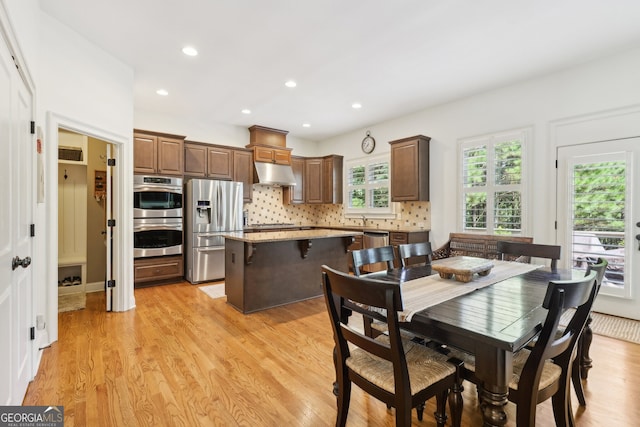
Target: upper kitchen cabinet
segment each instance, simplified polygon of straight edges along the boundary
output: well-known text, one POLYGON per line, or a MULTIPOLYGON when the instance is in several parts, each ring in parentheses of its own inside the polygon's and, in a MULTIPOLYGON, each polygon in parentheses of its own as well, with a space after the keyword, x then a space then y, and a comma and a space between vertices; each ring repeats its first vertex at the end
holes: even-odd
POLYGON ((227 147, 222 147, 208 144, 198 143, 191 141, 185 141, 184 150, 184 175, 195 177, 206 177, 223 180, 233 180, 233 150, 227 147))
POLYGON ((134 173, 143 174, 178 175, 183 175, 184 152, 183 151, 185 137, 181 136, 134 129, 134 173))
POLYGON ((343 194, 342 190, 343 186, 343 156, 335 155, 331 155, 323 158, 322 191, 323 199, 323 203, 340 204, 343 202, 343 194))
POLYGON ((411 201, 429 201, 429 147, 430 137, 420 135, 411 137, 389 142, 391 146, 391 199, 394 202, 411 201))
POLYGON ((286 136, 289 131, 280 130, 256 125, 249 127, 250 137, 250 142, 249 147, 252 147, 254 151, 254 160, 257 162, 262 162, 291 165, 291 149, 286 147, 286 136))
POLYGON ((253 158, 251 150, 239 149, 232 150, 233 168, 233 181, 243 182, 243 202, 252 202, 253 178, 253 158))
POLYGON ((342 191, 343 156, 333 155, 320 158, 307 158, 305 162, 304 183, 305 198, 306 203, 313 204, 318 203, 335 204, 339 204, 343 202, 342 191))
POLYGON ((305 165, 306 161, 304 157, 299 157, 291 156, 291 165, 295 179, 296 185, 294 186, 287 186, 283 187, 283 200, 285 204, 305 204, 305 193, 304 188, 305 182, 305 165))

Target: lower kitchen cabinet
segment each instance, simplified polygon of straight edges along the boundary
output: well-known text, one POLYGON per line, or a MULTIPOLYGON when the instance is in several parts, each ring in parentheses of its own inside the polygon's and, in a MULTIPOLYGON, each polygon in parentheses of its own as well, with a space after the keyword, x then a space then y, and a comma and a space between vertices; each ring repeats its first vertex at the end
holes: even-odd
POLYGON ((416 231, 414 232, 389 232, 389 244, 395 247, 396 253, 396 259, 394 263, 394 267, 400 267, 401 264, 397 250, 397 246, 401 244, 415 243, 422 242, 429 242, 429 231, 416 231))
POLYGON ((182 280, 184 273, 184 262, 182 255, 170 256, 134 259, 134 287, 141 287, 153 285, 162 282, 168 282, 173 280, 178 281, 182 280))

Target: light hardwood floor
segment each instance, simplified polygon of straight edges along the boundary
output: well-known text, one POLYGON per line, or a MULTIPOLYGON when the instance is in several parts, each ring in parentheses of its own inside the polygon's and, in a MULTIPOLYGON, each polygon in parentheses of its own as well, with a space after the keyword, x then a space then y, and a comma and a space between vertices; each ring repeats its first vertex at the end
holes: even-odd
MULTIPOLYGON (((332 393, 334 374, 332 363, 333 342, 323 299, 319 298, 249 315, 243 315, 227 305, 224 298, 213 300, 195 286, 184 283, 135 290, 137 308, 123 313, 105 313, 102 294, 88 294, 86 310, 59 314, 59 340, 44 351, 38 375, 30 385, 24 401, 24 405, 65 405, 65 427, 86 426, 327 426, 335 424, 335 399, 332 393)), ((592 349, 594 365, 586 385, 587 408, 579 408, 574 397, 577 426, 636 426, 640 416, 637 399, 640 394, 640 346, 595 335, 592 349)), ((349 426, 395 426, 392 411, 354 386, 348 421, 349 426)), ((465 382, 463 426, 479 426, 481 422, 474 385, 465 382)), ((554 425, 550 402, 538 405, 538 426, 554 425)), ((429 401, 422 423, 414 417, 413 426, 434 427, 434 403, 429 401)), ((510 402, 507 408, 509 417, 514 420, 515 408, 510 402)))

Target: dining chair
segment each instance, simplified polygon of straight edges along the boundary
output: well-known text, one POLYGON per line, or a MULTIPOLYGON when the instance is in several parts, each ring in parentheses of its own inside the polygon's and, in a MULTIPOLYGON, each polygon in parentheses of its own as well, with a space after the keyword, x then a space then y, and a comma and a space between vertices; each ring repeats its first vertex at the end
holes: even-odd
POLYGON ((502 241, 497 241, 497 250, 503 260, 514 260, 520 262, 530 263, 530 258, 532 257, 550 259, 551 261, 551 271, 557 271, 557 263, 560 258, 561 251, 561 247, 556 245, 546 245, 530 243, 526 243, 502 241))
POLYGON ((416 258, 422 263, 426 265, 430 265, 432 260, 432 248, 430 242, 418 242, 414 243, 402 244, 398 245, 398 252, 402 267, 407 267, 410 265, 415 265, 416 258))
MULTIPOLYGON (((587 275, 578 279, 553 281, 549 282, 542 306, 548 311, 540 333, 533 348, 523 348, 513 355, 513 374, 509 384, 508 400, 516 404, 516 425, 521 426, 535 426, 536 405, 551 397, 556 427, 574 426, 570 395, 571 371, 576 355, 577 342, 585 325, 597 292, 597 273, 593 271, 587 275), (564 312, 570 308, 576 308, 562 334, 557 334, 560 320, 564 312)), ((476 375, 475 358, 471 354, 449 347, 444 352, 449 356, 463 361, 463 377, 477 385, 480 381, 476 375)))
MULTIPOLYGON (((582 380, 586 380, 588 375, 588 371, 592 366, 593 361, 590 357, 589 352, 593 337, 593 333, 590 326, 592 319, 591 312, 590 312, 583 331, 578 341, 577 350, 577 356, 574 362, 572 370, 572 381, 580 406, 586 406, 586 400, 582 380)), ((596 272, 596 298, 601 287, 608 264, 607 260, 599 257, 595 263, 588 263, 586 273, 587 275, 594 271, 596 272)))
POLYGON ((446 404, 448 395, 453 426, 460 426, 462 411, 461 363, 425 346, 403 338, 399 329, 398 313, 403 308, 399 286, 389 282, 358 277, 337 271, 322 265, 323 289, 335 341, 334 356, 337 386, 337 413, 336 426, 345 426, 348 416, 352 382, 367 393, 395 409, 396 426, 410 426, 412 408, 417 408, 417 418, 422 420, 425 401, 435 396, 437 409, 435 416, 438 427, 444 426, 447 419, 446 404), (373 339, 350 327, 342 313, 355 307, 367 310, 386 310, 385 320, 389 333, 373 339))
POLYGON ((393 264, 395 257, 393 246, 387 245, 388 246, 383 246, 350 251, 352 256, 354 273, 357 276, 361 276, 362 272, 361 269, 365 266, 369 266, 373 264, 382 263, 386 263, 386 269, 390 270, 394 268, 394 264, 393 264))
MULTIPOLYGON (((354 275, 358 277, 363 275, 362 267, 369 266, 375 264, 382 263, 386 264, 386 269, 390 270, 394 268, 395 251, 391 245, 384 246, 351 251, 354 275)), ((369 316, 363 313, 363 324, 366 335, 373 338, 386 331, 386 326, 380 322, 374 320, 369 316)))

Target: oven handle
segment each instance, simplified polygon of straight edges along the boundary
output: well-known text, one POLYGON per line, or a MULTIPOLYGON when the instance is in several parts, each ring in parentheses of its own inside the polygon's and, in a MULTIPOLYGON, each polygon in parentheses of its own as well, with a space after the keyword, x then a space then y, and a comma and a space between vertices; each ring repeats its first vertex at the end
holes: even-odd
POLYGON ((159 230, 178 231, 182 231, 182 225, 160 224, 144 224, 142 225, 134 225, 134 232, 155 231, 159 230))
POLYGON ((175 193, 182 194, 182 187, 178 186, 158 185, 148 184, 143 185, 138 185, 134 186, 134 192, 147 192, 151 191, 171 193, 175 193))

